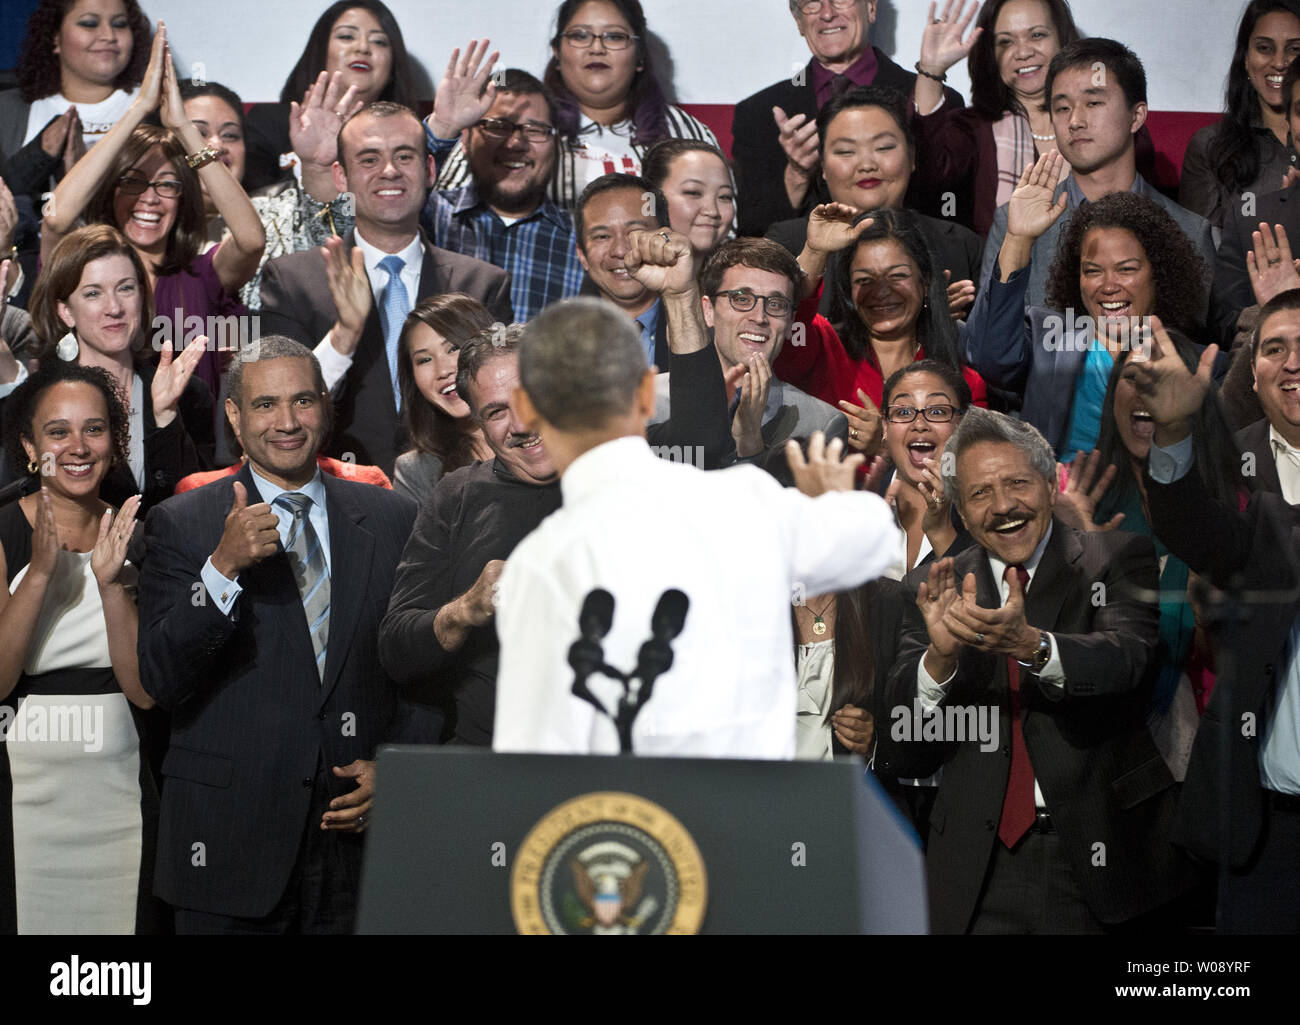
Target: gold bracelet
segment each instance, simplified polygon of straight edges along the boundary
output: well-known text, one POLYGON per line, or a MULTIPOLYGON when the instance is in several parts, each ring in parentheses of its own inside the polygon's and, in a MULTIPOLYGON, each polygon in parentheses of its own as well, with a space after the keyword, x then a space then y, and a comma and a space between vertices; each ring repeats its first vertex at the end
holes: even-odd
POLYGON ((218 159, 219 155, 216 149, 210 146, 205 146, 204 148, 195 153, 185 157, 187 163, 191 169, 197 170, 218 159))

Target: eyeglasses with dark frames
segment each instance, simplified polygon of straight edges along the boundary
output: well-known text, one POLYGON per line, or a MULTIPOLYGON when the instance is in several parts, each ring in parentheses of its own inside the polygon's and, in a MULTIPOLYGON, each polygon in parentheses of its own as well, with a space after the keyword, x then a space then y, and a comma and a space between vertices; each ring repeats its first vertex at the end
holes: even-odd
POLYGON ((519 124, 504 118, 484 118, 475 124, 487 137, 495 139, 509 139, 517 132, 521 132, 526 140, 531 143, 542 143, 553 137, 557 130, 554 126, 533 122, 519 124))
POLYGON ((774 317, 785 317, 792 312, 794 304, 790 298, 780 295, 758 295, 747 289, 735 289, 714 294, 714 298, 725 295, 734 311, 741 312, 748 312, 754 309, 758 301, 762 299, 767 315, 774 317))
POLYGON ((128 195, 140 195, 152 188, 160 198, 177 199, 183 194, 183 184, 179 181, 172 179, 149 181, 139 175, 128 173, 120 177, 117 184, 122 193, 128 195))
POLYGON ((893 423, 910 423, 915 420, 918 414, 923 415, 924 419, 931 423, 943 423, 951 421, 960 411, 954 406, 943 404, 936 404, 919 409, 910 406, 900 405, 891 405, 887 411, 887 419, 893 423))
POLYGON ((590 47, 593 40, 599 38, 603 46, 610 50, 619 50, 627 48, 633 41, 640 40, 640 36, 620 30, 614 30, 601 33, 595 33, 583 28, 575 28, 562 33, 562 37, 576 48, 583 49, 590 47))

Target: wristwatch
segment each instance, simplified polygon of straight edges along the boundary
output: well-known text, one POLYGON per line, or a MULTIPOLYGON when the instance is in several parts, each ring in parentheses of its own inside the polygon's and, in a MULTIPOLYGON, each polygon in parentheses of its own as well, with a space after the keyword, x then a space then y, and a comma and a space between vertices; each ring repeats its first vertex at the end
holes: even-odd
POLYGON ((1017 660, 1018 664, 1035 674, 1041 673, 1050 659, 1052 650, 1050 636, 1046 631, 1040 631, 1039 644, 1030 660, 1017 660))

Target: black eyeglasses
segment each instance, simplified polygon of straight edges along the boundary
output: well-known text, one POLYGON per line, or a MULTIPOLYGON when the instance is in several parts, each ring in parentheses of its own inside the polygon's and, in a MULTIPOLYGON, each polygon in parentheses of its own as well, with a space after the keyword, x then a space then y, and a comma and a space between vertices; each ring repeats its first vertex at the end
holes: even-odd
POLYGON ((568 41, 576 48, 588 48, 594 39, 599 38, 603 46, 610 50, 619 50, 627 48, 634 40, 641 39, 638 35, 619 30, 615 30, 601 33, 594 33, 587 29, 577 28, 562 33, 562 37, 568 41))
POLYGON ((909 423, 915 420, 918 414, 923 415, 925 420, 932 423, 942 423, 951 421, 959 411, 954 406, 943 404, 938 404, 919 409, 914 407, 898 405, 890 406, 887 411, 887 419, 893 423, 909 423))
POLYGON ((173 199, 178 198, 182 195, 183 187, 182 182, 172 179, 149 181, 141 176, 132 174, 125 174, 118 179, 118 187, 125 195, 139 195, 152 188, 159 197, 173 199))
POLYGON ((727 297, 732 309, 738 312, 748 312, 754 309, 759 300, 763 300, 765 312, 771 317, 783 317, 790 314, 794 305, 791 299, 781 295, 758 295, 747 289, 735 289, 715 294, 714 298, 724 295, 727 297))
POLYGON ((553 126, 532 122, 519 124, 503 118, 486 118, 477 122, 476 126, 487 136, 494 139, 509 139, 517 132, 521 132, 526 140, 531 143, 540 143, 549 140, 557 131, 553 126))

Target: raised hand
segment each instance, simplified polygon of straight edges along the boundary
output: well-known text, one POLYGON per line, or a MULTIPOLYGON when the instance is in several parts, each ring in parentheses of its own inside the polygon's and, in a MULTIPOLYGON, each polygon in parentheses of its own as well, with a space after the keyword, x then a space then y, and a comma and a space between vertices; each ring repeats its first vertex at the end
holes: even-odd
POLYGON ((182 128, 192 124, 185 113, 171 51, 169 45, 164 48, 163 63, 163 72, 160 93, 159 114, 160 120, 164 126, 179 134, 182 128))
POLYGON ((270 505, 264 502, 248 507, 246 490, 242 482, 234 481, 233 486, 234 497, 231 508, 226 518, 223 534, 211 558, 214 568, 228 579, 233 579, 243 570, 275 554, 280 548, 277 518, 270 505))
POLYGON ((814 253, 827 254, 848 248, 874 223, 872 218, 867 218, 854 226, 853 221, 860 213, 858 209, 846 204, 832 202, 816 206, 809 214, 806 247, 814 253))
POLYGON ((787 157, 788 163, 801 175, 812 176, 820 162, 820 151, 816 120, 800 112, 788 117, 781 107, 773 107, 773 116, 779 131, 779 142, 787 157))
POLYGON ((827 443, 822 432, 817 430, 809 440, 806 460, 797 440, 791 438, 786 447, 786 456, 796 485, 801 492, 810 497, 815 497, 831 491, 855 491, 856 470, 864 461, 864 457, 857 453, 842 459, 844 447, 838 437, 827 443))
POLYGON ((141 105, 145 111, 152 111, 158 108, 162 97, 164 73, 164 59, 167 45, 165 24, 160 20, 151 46, 149 61, 141 84, 137 92, 135 102, 141 105))
POLYGON ((1022 173, 1019 183, 1009 200, 1007 234, 1025 239, 1037 239, 1051 227, 1067 209, 1068 197, 1064 192, 1058 200, 1053 200, 1056 189, 1065 174, 1065 162, 1059 152, 1053 151, 1042 156, 1022 173))
POLYGON ((1094 522, 1096 507, 1116 477, 1117 467, 1112 464, 1098 475, 1101 459, 1100 451, 1094 448, 1091 453, 1077 452, 1075 460, 1069 465, 1066 489, 1060 493, 1055 512, 1069 525, 1085 532, 1107 531, 1116 529, 1125 518, 1125 514, 1119 512, 1103 525, 1099 525, 1094 522))
POLYGON ((752 354, 745 374, 740 379, 741 395, 732 423, 732 435, 736 444, 738 456, 742 458, 758 455, 764 447, 761 431, 763 417, 769 396, 772 373, 767 359, 762 354, 752 354))
POLYGON ((1252 289, 1258 304, 1262 306, 1282 292, 1300 287, 1300 261, 1293 258, 1285 228, 1280 223, 1272 229, 1267 223, 1261 222, 1258 230, 1252 233, 1253 249, 1246 253, 1247 269, 1252 289))
POLYGON ((663 294, 680 294, 696 289, 693 250, 686 236, 666 228, 652 230, 636 229, 628 233, 629 246, 624 260, 626 268, 635 279, 652 291, 663 294))
POLYGON ((68 131, 62 152, 63 169, 65 174, 86 154, 83 125, 77 112, 73 107, 68 131))
POLYGON ((950 500, 938 471, 938 457, 941 453, 936 453, 936 457, 925 458, 921 472, 922 480, 917 483, 917 489, 926 503, 922 521, 922 531, 929 535, 951 528, 950 500))
POLYGON ((446 69, 436 91, 433 110, 427 123, 436 138, 452 139, 462 130, 472 126, 486 115, 496 98, 497 89, 491 78, 492 68, 501 55, 495 51, 484 61, 491 40, 485 39, 481 42, 472 39, 462 58, 459 46, 453 49, 446 69))
POLYGON ((967 0, 956 0, 957 8, 953 12, 954 0, 946 0, 942 14, 936 19, 936 3, 930 3, 926 26, 922 34, 919 63, 924 70, 935 75, 942 75, 950 68, 967 57, 983 30, 977 27, 963 40, 965 34, 980 7, 979 1, 973 0, 967 13, 967 0))
POLYGON ((883 446, 883 417, 881 411, 862 389, 858 389, 857 394, 862 405, 856 405, 845 400, 839 400, 837 404, 845 414, 849 424, 848 440, 849 446, 857 451, 870 455, 880 452, 883 446))
POLYGON ((55 118, 43 129, 40 137, 42 150, 48 157, 58 157, 64 153, 67 145, 67 138, 71 123, 76 114, 76 107, 69 107, 67 111, 55 118))
POLYGON ((97 539, 91 553, 91 568, 100 587, 105 588, 117 583, 124 567, 128 547, 132 537, 142 496, 137 494, 127 499, 115 516, 111 508, 106 510, 101 520, 97 539))
POLYGON ((151 396, 156 427, 161 428, 168 426, 177 415, 179 401, 192 374, 205 353, 208 342, 207 336, 198 336, 174 359, 171 339, 165 340, 151 387, 151 396))
POLYGON ((342 87, 342 72, 337 71, 331 74, 323 70, 314 83, 308 87, 301 104, 291 101, 289 135, 292 149, 303 162, 323 167, 330 167, 337 158, 337 135, 345 120, 363 108, 363 102, 357 99, 355 86, 342 87))
POLYGON ((1201 407, 1212 384, 1212 369, 1219 350, 1217 345, 1210 345, 1202 352, 1195 375, 1189 370, 1163 327, 1159 317, 1152 315, 1150 321, 1151 348, 1149 359, 1139 359, 1136 354, 1130 361, 1134 369, 1134 381, 1144 400, 1143 404, 1156 423, 1154 442, 1164 448, 1190 435, 1190 420, 1201 407))
POLYGON ((364 255, 359 247, 354 247, 350 255, 346 252, 342 239, 335 237, 328 240, 322 250, 326 265, 328 284, 339 316, 330 334, 332 348, 344 355, 350 355, 356 348, 373 304, 373 299, 364 264, 364 255))

